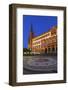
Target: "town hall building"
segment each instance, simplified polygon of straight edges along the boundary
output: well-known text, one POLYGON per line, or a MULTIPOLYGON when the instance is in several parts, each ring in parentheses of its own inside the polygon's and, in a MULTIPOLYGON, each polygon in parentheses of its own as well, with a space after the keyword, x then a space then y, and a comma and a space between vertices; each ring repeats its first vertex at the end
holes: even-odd
POLYGON ((31 52, 36 54, 47 53, 57 53, 57 26, 53 26, 50 30, 47 31, 49 32, 46 32, 38 36, 34 36, 34 33, 32 29, 32 25, 31 27, 30 34, 29 36, 28 47, 31 51, 31 52))

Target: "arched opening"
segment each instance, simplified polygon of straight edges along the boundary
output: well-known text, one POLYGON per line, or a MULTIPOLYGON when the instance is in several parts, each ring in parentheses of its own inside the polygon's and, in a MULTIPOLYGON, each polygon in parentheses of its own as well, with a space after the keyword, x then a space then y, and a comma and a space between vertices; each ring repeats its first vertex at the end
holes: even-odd
POLYGON ((55 48, 53 46, 52 48, 52 53, 56 52, 55 51, 55 48))
POLYGON ((57 46, 55 49, 55 53, 57 53, 57 46))
POLYGON ((57 52, 57 46, 56 48, 56 54, 57 52))
POLYGON ((50 46, 48 49, 48 53, 50 53, 50 46))
POLYGON ((47 48, 45 48, 45 53, 47 53, 47 48))

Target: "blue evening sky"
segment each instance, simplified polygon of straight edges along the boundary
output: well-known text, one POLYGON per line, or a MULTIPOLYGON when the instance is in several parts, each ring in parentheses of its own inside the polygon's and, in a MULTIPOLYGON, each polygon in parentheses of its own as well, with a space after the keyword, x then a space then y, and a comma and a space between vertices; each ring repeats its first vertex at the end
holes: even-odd
POLYGON ((34 36, 38 36, 44 33, 45 32, 46 32, 54 26, 57 26, 57 17, 55 16, 42 16, 28 15, 23 15, 23 48, 28 48, 28 43, 29 35, 31 27, 32 24, 32 29, 34 33, 34 36))

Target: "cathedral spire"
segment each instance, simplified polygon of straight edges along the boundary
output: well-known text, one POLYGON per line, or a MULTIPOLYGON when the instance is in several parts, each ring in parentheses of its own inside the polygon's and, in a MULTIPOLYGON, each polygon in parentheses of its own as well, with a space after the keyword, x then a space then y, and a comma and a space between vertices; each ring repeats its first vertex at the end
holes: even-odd
POLYGON ((32 40, 34 37, 33 27, 31 23, 30 31, 29 36, 29 38, 28 47, 32 49, 32 40))
POLYGON ((33 25, 31 23, 30 32, 34 33, 33 32, 33 25))
POLYGON ((33 27, 32 23, 30 29, 30 33, 32 37, 33 39, 34 37, 33 27))

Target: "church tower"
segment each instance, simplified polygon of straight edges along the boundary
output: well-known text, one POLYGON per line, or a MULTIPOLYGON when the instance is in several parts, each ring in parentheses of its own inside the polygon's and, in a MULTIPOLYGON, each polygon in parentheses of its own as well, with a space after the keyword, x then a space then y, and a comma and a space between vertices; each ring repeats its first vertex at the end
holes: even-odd
POLYGON ((31 24, 29 36, 28 47, 30 49, 32 49, 32 39, 34 38, 34 34, 32 24, 31 24))

